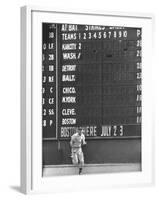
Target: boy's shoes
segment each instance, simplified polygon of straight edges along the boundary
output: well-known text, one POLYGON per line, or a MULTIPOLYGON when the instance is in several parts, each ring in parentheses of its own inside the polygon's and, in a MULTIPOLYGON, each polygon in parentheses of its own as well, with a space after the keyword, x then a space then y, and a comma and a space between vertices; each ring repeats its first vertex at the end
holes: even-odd
POLYGON ((82 168, 79 168, 79 176, 82 172, 82 168))

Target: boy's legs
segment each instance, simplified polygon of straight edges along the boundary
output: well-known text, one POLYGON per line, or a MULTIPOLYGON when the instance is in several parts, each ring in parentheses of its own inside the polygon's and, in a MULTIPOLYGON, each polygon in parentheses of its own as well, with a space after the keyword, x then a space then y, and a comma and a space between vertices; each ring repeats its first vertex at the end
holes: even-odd
POLYGON ((82 151, 83 150, 79 151, 78 155, 79 163, 79 174, 83 173, 82 172, 82 169, 84 165, 84 156, 82 151))
POLYGON ((78 156, 76 151, 72 150, 72 163, 76 166, 78 166, 78 156))

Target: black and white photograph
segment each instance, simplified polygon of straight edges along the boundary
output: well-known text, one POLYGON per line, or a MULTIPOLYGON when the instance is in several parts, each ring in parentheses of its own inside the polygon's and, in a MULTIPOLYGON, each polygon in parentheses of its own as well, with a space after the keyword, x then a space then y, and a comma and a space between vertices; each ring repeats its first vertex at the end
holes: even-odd
POLYGON ((42 56, 41 60, 42 66, 42 86, 41 90, 42 122, 41 126, 42 130, 42 176, 45 177, 71 175, 82 175, 142 171, 142 150, 141 146, 142 138, 142 48, 142 27, 129 27, 94 25, 72 24, 43 22, 41 25, 42 39, 41 50, 42 48, 42 56))
POLYGON ((55 1, 51 0, 6 0, 1 2, 1 29, 0 33, 1 45, 1 96, 0 100, 1 110, 1 142, 0 146, 1 160, 0 196, 2 200, 104 200, 156 200, 159 192, 159 94, 159 17, 158 0, 144 1, 111 0, 113 1, 99 0, 95 1, 89 0, 59 0, 55 1))

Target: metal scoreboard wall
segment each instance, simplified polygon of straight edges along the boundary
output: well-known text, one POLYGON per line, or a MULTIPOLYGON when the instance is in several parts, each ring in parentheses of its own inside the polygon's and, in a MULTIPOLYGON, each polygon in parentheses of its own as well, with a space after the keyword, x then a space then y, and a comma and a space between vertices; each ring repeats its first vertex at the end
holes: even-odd
POLYGON ((141 28, 121 27, 114 27, 89 25, 42 23, 42 55, 42 74, 42 112, 43 119, 42 130, 44 139, 59 139, 57 140, 68 139, 73 134, 78 127, 84 127, 86 138, 96 139, 141 137, 141 42, 142 32, 141 28))

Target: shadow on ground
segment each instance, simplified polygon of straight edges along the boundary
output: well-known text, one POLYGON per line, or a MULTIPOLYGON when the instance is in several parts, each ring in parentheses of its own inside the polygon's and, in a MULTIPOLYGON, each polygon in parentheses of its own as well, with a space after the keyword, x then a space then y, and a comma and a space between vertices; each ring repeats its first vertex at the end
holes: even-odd
POLYGON ((11 189, 16 191, 20 193, 22 193, 21 190, 20 186, 10 186, 11 189))

